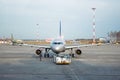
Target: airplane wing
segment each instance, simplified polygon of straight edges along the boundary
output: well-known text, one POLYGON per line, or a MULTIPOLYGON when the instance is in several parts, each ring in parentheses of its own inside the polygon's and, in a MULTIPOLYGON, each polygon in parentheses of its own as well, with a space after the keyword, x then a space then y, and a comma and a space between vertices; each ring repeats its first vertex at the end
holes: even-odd
MULTIPOLYGON (((45 53, 49 53, 47 52, 52 49, 50 48, 52 47, 45 45, 46 46, 42 45, 36 45, 24 44, 20 44, 20 46, 27 46, 39 48, 39 49, 36 50, 36 54, 39 55, 42 51, 44 48, 45 52, 45 53)), ((70 50, 70 48, 72 52, 72 49, 76 49, 75 52, 75 53, 79 55, 83 52, 80 50, 80 47, 85 47, 97 45, 99 44, 88 44, 84 45, 77 45, 69 46, 71 45, 65 46, 65 50, 70 50)))
POLYGON ((64 47, 67 49, 65 50, 70 49, 83 47, 94 46, 96 46, 94 45, 98 46, 98 44, 84 44, 80 45, 68 46, 64 47))
MULTIPOLYGON (((69 45, 65 46, 66 51, 68 49, 78 48, 83 47, 94 46, 99 44, 83 44, 81 45, 72 45, 74 46, 69 45)), ((27 46, 32 47, 41 48, 46 49, 44 48, 51 49, 50 46, 46 45, 38 45, 26 44, 18 44, 21 46, 27 46)))
POLYGON ((39 48, 46 49, 44 48, 51 49, 50 46, 46 45, 38 45, 26 44, 19 44, 19 46, 26 46, 39 48))

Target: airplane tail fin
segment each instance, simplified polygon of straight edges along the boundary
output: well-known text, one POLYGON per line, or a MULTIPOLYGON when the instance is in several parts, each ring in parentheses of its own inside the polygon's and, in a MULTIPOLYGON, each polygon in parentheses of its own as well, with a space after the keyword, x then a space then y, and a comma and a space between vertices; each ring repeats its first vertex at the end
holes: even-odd
POLYGON ((59 34, 58 38, 64 39, 64 35, 63 37, 62 32, 61 21, 59 23, 59 34))
POLYGON ((59 37, 61 37, 61 22, 60 20, 59 32, 59 37))
POLYGON ((14 45, 15 44, 13 34, 11 34, 11 44, 14 45))
POLYGON ((15 40, 14 39, 13 34, 11 34, 11 41, 15 40))
POLYGON ((59 25, 60 23, 59 30, 59 38, 64 39, 64 35, 63 37, 62 32, 61 21, 60 21, 59 25))

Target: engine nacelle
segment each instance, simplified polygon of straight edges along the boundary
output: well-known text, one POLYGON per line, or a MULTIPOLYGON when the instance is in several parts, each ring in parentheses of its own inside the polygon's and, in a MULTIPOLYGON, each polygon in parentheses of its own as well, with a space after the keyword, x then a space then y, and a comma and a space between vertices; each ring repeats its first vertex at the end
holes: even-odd
POLYGON ((42 51, 43 50, 37 49, 36 52, 37 55, 40 55, 42 51))
POLYGON ((75 52, 76 54, 81 55, 82 51, 80 49, 76 49, 75 52))

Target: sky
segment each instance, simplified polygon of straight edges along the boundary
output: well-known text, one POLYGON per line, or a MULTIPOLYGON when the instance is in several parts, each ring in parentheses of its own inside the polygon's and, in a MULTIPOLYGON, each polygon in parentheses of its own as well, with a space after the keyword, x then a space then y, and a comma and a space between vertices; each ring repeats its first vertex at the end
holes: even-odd
POLYGON ((92 24, 93 22, 93 12, 91 8, 96 8, 95 15, 95 19, 96 27, 95 25, 96 34, 96 38, 103 37, 107 37, 107 33, 113 31, 120 31, 120 4, 119 6, 120 0, 0 0, 0 38, 6 37, 4 38, 9 38, 12 33, 16 39, 42 39, 53 38, 58 37, 59 33, 59 23, 61 20, 62 31, 62 35, 63 35, 65 39, 88 39, 92 38, 93 34, 92 24))

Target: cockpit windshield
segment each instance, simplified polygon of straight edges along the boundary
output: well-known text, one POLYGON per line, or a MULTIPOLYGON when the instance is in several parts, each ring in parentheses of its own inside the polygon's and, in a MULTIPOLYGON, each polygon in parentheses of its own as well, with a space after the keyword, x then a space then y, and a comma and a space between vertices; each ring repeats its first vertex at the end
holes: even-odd
POLYGON ((58 45, 64 44, 61 42, 53 42, 53 44, 58 45))

